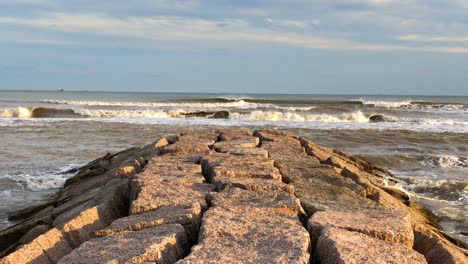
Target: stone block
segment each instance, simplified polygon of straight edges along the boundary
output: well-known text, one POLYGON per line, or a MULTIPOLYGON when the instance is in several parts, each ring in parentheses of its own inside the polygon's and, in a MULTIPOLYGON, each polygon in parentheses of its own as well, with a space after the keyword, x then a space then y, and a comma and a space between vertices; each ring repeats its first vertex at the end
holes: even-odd
POLYGON ((219 207, 232 208, 236 207, 238 210, 243 209, 249 211, 253 208, 260 209, 273 215, 275 214, 284 215, 282 214, 294 216, 304 215, 304 212, 298 199, 285 193, 262 192, 245 190, 237 188, 231 188, 218 193, 211 193, 209 196, 211 205, 215 207, 219 207))
POLYGON ((366 263, 385 264, 406 264, 427 263, 424 256, 409 248, 399 244, 385 241, 370 237, 360 233, 348 231, 343 229, 331 227, 323 230, 318 240, 316 253, 315 257, 318 262, 324 264, 366 263))
POLYGON ((136 231, 165 224, 172 224, 177 223, 183 226, 187 234, 188 239, 192 242, 196 241, 198 237, 198 233, 201 222, 202 211, 200 205, 196 204, 189 206, 169 206, 160 208, 156 210, 136 215, 132 215, 115 220, 110 226, 95 233, 98 237, 113 235, 125 232, 136 231))
POLYGON ((300 221, 295 217, 291 217, 265 214, 263 210, 252 210, 247 212, 213 207, 204 214, 200 236, 199 243, 193 247, 190 254, 184 259, 176 263, 237 263, 241 262, 246 263, 309 263, 310 256, 309 254, 310 238, 306 231, 302 226, 300 221))
POLYGON ((241 178, 220 178, 216 177, 212 179, 212 182, 215 186, 217 191, 221 191, 228 188, 238 188, 246 190, 255 191, 273 192, 274 193, 283 192, 288 194, 294 197, 294 186, 290 184, 286 184, 282 182, 277 180, 265 179, 241 178))
POLYGON ((400 211, 390 210, 369 210, 363 213, 353 212, 324 211, 315 213, 308 221, 308 229, 311 234, 312 241, 316 241, 322 230, 327 227, 335 227, 365 234, 366 235, 390 242, 399 243, 410 248, 413 246, 414 238, 409 214, 400 211))
POLYGON ((214 189, 214 185, 203 183, 204 184, 181 185, 176 188, 169 182, 162 182, 159 184, 143 186, 138 194, 136 199, 131 202, 130 209, 130 214, 139 214, 145 212, 152 211, 162 207, 171 206, 189 206, 195 204, 199 204, 204 209, 208 208, 206 201, 206 194, 214 189))
POLYGON ((93 239, 84 243, 70 254, 62 258, 58 263, 61 264, 79 264, 102 263, 173 263, 184 256, 188 249, 188 244, 186 235, 182 226, 178 224, 168 224, 133 232, 128 232, 100 238, 93 239))

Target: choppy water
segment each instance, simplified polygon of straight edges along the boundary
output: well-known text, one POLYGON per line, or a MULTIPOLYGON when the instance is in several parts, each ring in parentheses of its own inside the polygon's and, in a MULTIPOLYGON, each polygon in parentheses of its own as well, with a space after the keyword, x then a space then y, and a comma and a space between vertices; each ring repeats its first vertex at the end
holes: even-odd
POLYGON ((120 93, 75 92, 18 92, 0 91, 0 198, 3 202, 0 206, 0 230, 10 224, 6 220, 6 213, 43 199, 60 187, 69 175, 59 173, 70 167, 85 163, 108 152, 117 151, 131 146, 144 144, 154 140, 159 135, 176 132, 182 129, 196 129, 208 126, 238 126, 254 128, 274 128, 312 137, 317 143, 350 152, 394 172, 402 181, 402 187, 413 193, 413 199, 418 200, 444 219, 443 224, 445 229, 464 241, 468 240, 462 233, 468 233, 468 97, 420 97, 291 95, 240 95, 194 94, 120 93), (230 111, 227 119, 212 119, 210 115, 202 117, 186 117, 187 113, 202 112, 230 111), (379 114, 379 122, 371 122, 379 114))

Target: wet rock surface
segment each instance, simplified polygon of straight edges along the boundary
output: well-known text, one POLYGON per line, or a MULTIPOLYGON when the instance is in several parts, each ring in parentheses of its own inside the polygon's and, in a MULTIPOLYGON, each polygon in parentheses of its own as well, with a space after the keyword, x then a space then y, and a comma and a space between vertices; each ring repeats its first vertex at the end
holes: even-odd
POLYGON ((75 176, 67 181, 64 187, 46 202, 11 215, 19 224, 0 232, 1 263, 205 263, 468 263, 463 244, 447 238, 438 228, 437 218, 410 200, 406 194, 392 187, 391 173, 340 151, 319 146, 309 139, 296 137, 275 131, 250 131, 246 129, 222 129, 168 136, 140 148, 131 148, 113 155, 109 154, 80 168, 75 176))

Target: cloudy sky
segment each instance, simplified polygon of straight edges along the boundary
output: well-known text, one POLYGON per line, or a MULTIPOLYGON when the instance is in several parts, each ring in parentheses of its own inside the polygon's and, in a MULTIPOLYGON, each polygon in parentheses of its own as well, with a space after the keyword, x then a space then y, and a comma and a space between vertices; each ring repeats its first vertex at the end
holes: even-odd
POLYGON ((120 0, 106 1, 84 0, 0 0, 0 89, 48 89, 177 92, 299 93, 322 94, 450 94, 468 95, 468 0, 204 0, 120 0))

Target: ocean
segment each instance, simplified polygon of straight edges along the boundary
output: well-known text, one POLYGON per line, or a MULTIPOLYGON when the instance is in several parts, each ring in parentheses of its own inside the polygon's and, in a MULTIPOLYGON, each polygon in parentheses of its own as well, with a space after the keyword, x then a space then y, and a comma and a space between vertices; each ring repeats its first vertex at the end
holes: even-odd
POLYGON ((71 174, 65 172, 105 154, 148 143, 163 135, 181 131, 223 126, 277 129, 312 138, 318 144, 346 151, 391 171, 400 182, 400 187, 408 192, 414 200, 418 201, 441 218, 443 229, 453 236, 468 243, 468 97, 430 96, 311 95, 245 94, 201 94, 110 92, 0 91, 0 201, 0 230, 14 224, 7 220, 8 213, 43 200, 56 191, 71 174))

